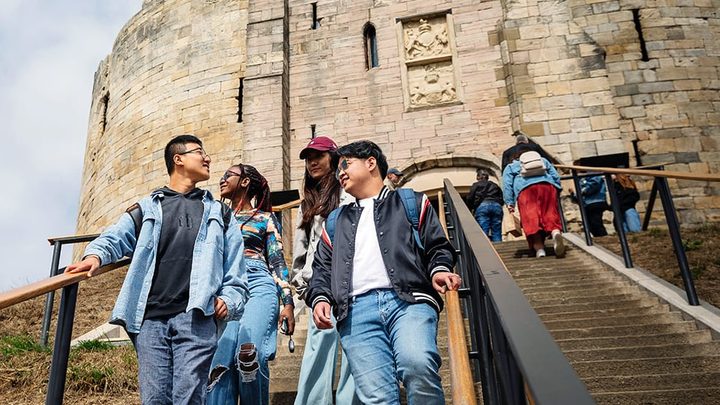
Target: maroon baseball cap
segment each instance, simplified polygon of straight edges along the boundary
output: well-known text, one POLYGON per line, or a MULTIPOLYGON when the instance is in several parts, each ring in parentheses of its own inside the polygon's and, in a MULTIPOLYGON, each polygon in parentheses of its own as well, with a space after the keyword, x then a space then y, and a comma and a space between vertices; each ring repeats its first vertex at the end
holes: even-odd
POLYGON ((311 150, 322 151, 333 151, 339 148, 337 145, 331 138, 323 136, 318 136, 320 137, 313 138, 308 144, 300 153, 300 159, 305 159, 307 155, 311 150))

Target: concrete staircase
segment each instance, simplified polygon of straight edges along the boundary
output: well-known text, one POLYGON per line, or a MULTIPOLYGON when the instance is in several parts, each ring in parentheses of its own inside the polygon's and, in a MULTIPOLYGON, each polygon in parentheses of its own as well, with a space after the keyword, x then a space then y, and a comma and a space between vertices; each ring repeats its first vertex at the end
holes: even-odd
POLYGON ((527 243, 523 240, 495 245, 498 252, 518 284, 596 400, 600 404, 720 404, 720 342, 714 340, 709 330, 675 310, 652 294, 638 287, 627 279, 577 247, 569 246, 566 258, 558 260, 550 249, 548 257, 538 259, 528 257, 527 243))
MULTIPOLYGON (((289 337, 280 334, 278 338, 278 345, 275 360, 270 363, 270 403, 274 405, 284 405, 293 404, 295 397, 307 332, 308 321, 311 317, 311 313, 308 308, 300 308, 296 317, 296 328, 293 337, 295 344, 295 353, 290 353, 288 349, 289 337)), ((438 336, 438 344, 441 354, 443 364, 441 368, 441 375, 447 404, 452 404, 449 370, 449 362, 447 344, 447 325, 444 311, 440 316, 438 336)), ((340 362, 338 361, 335 375, 339 375, 340 362)), ((403 397, 402 404, 406 403, 403 397)))

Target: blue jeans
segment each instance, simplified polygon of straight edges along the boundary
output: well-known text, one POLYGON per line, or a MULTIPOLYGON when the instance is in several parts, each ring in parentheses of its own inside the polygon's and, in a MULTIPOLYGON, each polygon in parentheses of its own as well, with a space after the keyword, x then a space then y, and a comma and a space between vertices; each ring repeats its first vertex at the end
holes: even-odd
POLYGON ((139 371, 138 379, 142 404, 205 404, 205 399, 207 378, 213 354, 216 347, 216 325, 212 316, 206 316, 199 309, 170 316, 153 318, 144 320, 138 334, 129 334, 137 352, 139 371))
POLYGON ((625 232, 641 232, 642 226, 639 215, 635 208, 632 208, 625 210, 624 215, 623 228, 625 232))
MULTIPOLYGON (((332 394, 336 368, 336 363, 339 345, 339 336, 336 329, 317 329, 310 314, 306 341, 301 366, 295 401, 294 405, 333 405, 332 394)), ((346 405, 358 405, 362 404, 355 394, 355 384, 347 361, 347 357, 342 353, 340 374, 334 403, 346 405)))
POLYGON ((247 272, 250 297, 245 305, 245 312, 239 321, 231 321, 227 323, 218 341, 218 348, 212 360, 211 374, 208 389, 208 404, 236 404, 239 396, 241 404, 261 404, 265 405, 269 403, 269 368, 268 361, 274 359, 277 343, 277 325, 279 314, 279 307, 276 284, 267 270, 248 268, 247 272), (259 368, 253 382, 242 382, 238 367, 237 357, 242 343, 255 343, 259 368))
POLYGON ((409 404, 437 405, 445 403, 439 372, 441 361, 436 342, 438 314, 430 305, 422 303, 412 304, 400 299, 393 289, 372 290, 353 299, 347 317, 337 324, 338 332, 356 384, 356 392, 362 404, 387 404, 400 405, 400 398, 398 381, 402 381, 406 389, 409 404))
POLYGON ((494 202, 482 202, 475 210, 474 217, 484 232, 490 239, 493 242, 502 242, 502 221, 504 213, 501 204, 494 202))

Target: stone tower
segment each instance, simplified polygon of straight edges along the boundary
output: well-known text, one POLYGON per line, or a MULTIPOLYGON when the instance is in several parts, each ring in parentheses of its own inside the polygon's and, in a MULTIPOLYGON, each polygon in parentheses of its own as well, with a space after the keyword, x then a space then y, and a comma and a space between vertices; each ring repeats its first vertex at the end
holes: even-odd
MULTIPOLYGON (((310 0, 147 0, 119 34, 111 54, 101 62, 95 77, 78 226, 78 232, 94 232, 113 222, 126 206, 167 181, 161 150, 172 136, 190 132, 202 137, 213 160, 210 190, 217 191, 217 179, 232 161, 254 164, 268 179, 273 190, 301 187, 303 164, 297 154, 313 135, 330 135, 340 144, 360 139, 372 139, 384 149, 392 165, 406 172, 410 187, 423 190, 439 189, 441 177, 450 177, 456 185, 470 185, 476 167, 485 167, 498 174, 501 151, 513 143, 512 131, 522 130, 563 162, 605 153, 632 152, 635 142, 645 163, 668 163, 667 169, 701 173, 720 172, 720 20, 717 0, 674 1, 522 0, 480 1, 310 0)), ((672 181, 682 222, 720 220, 720 186, 702 182, 672 181)))

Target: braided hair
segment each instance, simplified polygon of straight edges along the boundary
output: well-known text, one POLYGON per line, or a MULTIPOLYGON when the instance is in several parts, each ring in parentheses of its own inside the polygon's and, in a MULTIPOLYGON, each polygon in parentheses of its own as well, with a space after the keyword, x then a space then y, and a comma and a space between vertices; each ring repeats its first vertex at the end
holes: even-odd
POLYGON ((240 164, 231 166, 231 168, 238 168, 241 175, 238 185, 230 199, 232 204, 235 199, 239 189, 239 184, 246 178, 250 180, 248 186, 235 210, 236 214, 245 202, 250 202, 256 210, 241 226, 241 229, 249 221, 253 218, 258 211, 272 212, 272 205, 270 195, 270 189, 267 180, 259 172, 256 168, 250 165, 240 164), (254 204, 251 203, 254 199, 254 204))

